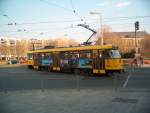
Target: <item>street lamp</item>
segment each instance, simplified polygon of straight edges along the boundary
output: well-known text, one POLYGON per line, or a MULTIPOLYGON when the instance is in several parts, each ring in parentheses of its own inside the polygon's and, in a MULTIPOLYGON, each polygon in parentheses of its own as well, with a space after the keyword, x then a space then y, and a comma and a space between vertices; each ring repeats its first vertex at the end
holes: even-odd
POLYGON ((100 20, 101 32, 101 45, 103 45, 103 34, 102 21, 102 13, 96 12, 90 12, 90 14, 95 15, 99 15, 100 20))

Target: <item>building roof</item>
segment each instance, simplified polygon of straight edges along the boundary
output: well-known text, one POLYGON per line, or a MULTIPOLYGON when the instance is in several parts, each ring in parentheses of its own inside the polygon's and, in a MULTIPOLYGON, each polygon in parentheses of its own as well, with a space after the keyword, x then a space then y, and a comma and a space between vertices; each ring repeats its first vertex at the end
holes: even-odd
MULTIPOLYGON (((114 32, 115 34, 121 38, 134 38, 135 36, 135 32, 114 32)), ((137 38, 144 38, 148 35, 150 35, 145 31, 138 31, 136 35, 137 38)))

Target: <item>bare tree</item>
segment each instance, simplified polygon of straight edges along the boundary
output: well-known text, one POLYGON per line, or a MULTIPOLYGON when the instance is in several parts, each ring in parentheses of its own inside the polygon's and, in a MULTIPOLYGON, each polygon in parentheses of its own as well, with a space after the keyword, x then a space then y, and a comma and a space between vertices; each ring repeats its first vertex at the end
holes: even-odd
POLYGON ((141 42, 141 52, 144 56, 149 57, 150 57, 150 35, 146 36, 141 42))
POLYGON ((26 40, 17 40, 16 43, 16 48, 15 52, 16 50, 16 55, 19 57, 26 56, 26 54, 28 50, 28 45, 26 40))
POLYGON ((78 46, 79 44, 79 42, 75 41, 77 40, 71 39, 69 41, 69 46, 78 46))
POLYGON ((1 44, 0 47, 0 55, 4 57, 6 57, 10 55, 10 51, 9 46, 5 44, 1 44))
POLYGON ((6 56, 7 55, 10 53, 9 48, 9 46, 5 45, 1 45, 0 48, 1 54, 6 56))
MULTIPOLYGON (((113 31, 112 33, 112 29, 107 25, 103 25, 103 38, 104 44, 112 44, 117 46, 121 49, 119 50, 122 50, 122 45, 123 47, 122 42, 120 38, 121 37, 118 37, 113 31)), ((97 38, 97 43, 100 44, 101 38, 101 37, 99 34, 97 38)))

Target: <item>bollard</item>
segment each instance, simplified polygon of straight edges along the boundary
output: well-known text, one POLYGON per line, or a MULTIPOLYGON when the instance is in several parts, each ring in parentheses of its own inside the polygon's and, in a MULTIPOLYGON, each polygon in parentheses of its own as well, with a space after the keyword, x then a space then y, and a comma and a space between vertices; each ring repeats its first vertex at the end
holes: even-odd
POLYGON ((76 77, 76 87, 77 91, 80 91, 80 87, 79 78, 79 71, 80 70, 76 69, 75 68, 74 73, 76 77))
POLYGON ((7 89, 7 85, 5 89, 5 82, 6 84, 5 80, 5 78, 3 82, 2 80, 2 85, 4 89, 3 88, 4 92, 4 93, 8 93, 7 89))
POLYGON ((113 84, 114 88, 114 91, 117 92, 118 88, 118 79, 117 81, 118 76, 115 72, 114 77, 113 84))
POLYGON ((77 91, 80 91, 80 87, 79 80, 79 76, 80 75, 76 74, 76 85, 77 91))
POLYGON ((41 91, 44 92, 44 79, 42 77, 41 82, 41 91))

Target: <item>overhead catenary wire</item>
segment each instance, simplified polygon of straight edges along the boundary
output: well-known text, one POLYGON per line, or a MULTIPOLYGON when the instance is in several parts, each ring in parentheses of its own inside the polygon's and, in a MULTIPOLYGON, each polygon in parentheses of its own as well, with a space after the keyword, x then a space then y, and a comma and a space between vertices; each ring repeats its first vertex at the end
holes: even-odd
MULTIPOLYGON (((32 31, 36 31, 47 30, 52 30, 50 31, 58 29, 56 30, 64 30, 68 29, 79 28, 77 26, 69 27, 71 26, 67 26, 65 27, 54 27, 46 28, 42 29, 44 28, 33 29, 29 29, 27 30, 28 32, 32 31)), ((119 27, 119 28, 123 26, 130 26, 128 27, 133 26, 133 23, 118 23, 116 24, 105 24, 103 25, 109 26, 113 28, 115 27, 115 28, 119 27)), ((16 29, 18 30, 10 31, 0 31, 1 32, 21 32, 19 33, 23 32, 27 32, 23 29, 16 29)), ((149 26, 150 25, 150 21, 146 21, 148 22, 140 22, 141 24, 145 26, 149 26)), ((96 25, 92 26, 95 27, 96 27, 96 25)), ((91 22, 94 23, 96 22, 91 22)))
MULTIPOLYGON (((72 12, 77 16, 79 17, 82 22, 83 20, 83 19, 78 13, 75 9, 74 4, 73 6, 73 2, 74 1, 70 0, 70 2, 72 9, 64 7, 53 2, 48 1, 44 0, 39 0, 50 5, 52 5, 56 7, 61 8, 67 11, 72 12)), ((147 16, 139 16, 125 17, 115 17, 107 18, 103 18, 104 22, 109 22, 118 21, 118 19, 121 20, 126 20, 140 18, 149 18, 150 16, 149 15, 147 16)), ((33 22, 29 23, 31 22, 27 23, 20 23, 18 24, 17 22, 17 25, 21 25, 34 24, 40 24, 53 23, 57 23, 61 22, 59 23, 64 22, 74 22, 79 20, 68 20, 66 21, 57 21, 43 22, 33 22)), ((16 22, 13 20, 1 10, 0 11, 0 12, 4 13, 6 18, 7 18, 12 21, 13 21, 13 24, 14 22, 16 26, 16 22)), ((7 25, 9 24, 5 24, 3 25, 7 25)))
MULTIPOLYGON (((17 23, 8 16, 9 15, 4 14, 2 15, 5 15, 6 18, 12 21, 13 22, 6 24, 4 24, 1 26, 5 25, 3 26, 8 25, 12 25, 10 26, 15 25, 26 25, 39 24, 55 23, 57 23, 61 22, 59 23, 65 22, 63 23, 67 22, 71 22, 80 21, 78 20, 74 20, 60 21, 58 22, 58 21, 44 22, 33 22, 29 23, 31 22, 27 23, 17 23)), ((83 21, 83 17, 82 19, 75 9, 70 9, 62 6, 55 3, 50 2, 45 0, 39 0, 47 4, 52 5, 56 7, 61 8, 67 11, 72 12, 81 19, 79 20, 82 21, 83 21)), ((74 8, 73 5, 72 1, 71 0, 72 8, 74 8)), ((3 11, 0 12, 5 13, 3 11)))
MULTIPOLYGON (((67 23, 72 22, 78 22, 79 20, 67 20, 61 21, 63 20, 59 21, 54 21, 40 22, 33 22, 21 23, 13 24, 16 25, 25 25, 40 24, 45 24, 50 23, 48 24, 61 23, 69 22, 67 23)), ((149 18, 150 16, 134 16, 130 17, 117 17, 107 18, 103 18, 104 20, 104 22, 112 22, 120 20, 127 20, 141 18, 149 18)), ((80 16, 76 10, 75 10, 72 0, 70 0, 71 5, 72 9, 64 7, 54 3, 49 2, 45 0, 41 0, 39 1, 44 1, 44 2, 55 6, 63 9, 67 11, 72 12, 81 19, 80 20, 81 21, 83 21, 82 17, 80 17, 80 16)), ((12 20, 9 16, 5 14, 6 15, 4 16, 10 20, 12 20)), ((17 23, 14 21, 13 19, 13 23, 17 23)), ((25 29, 21 31, 26 31, 26 29, 25 29)), ((5 24, 3 25, 7 25, 9 24, 5 24)), ((113 25, 118 25, 116 24, 115 24, 113 25)), ((3 13, 2 10, 1 12, 3 13)), ((131 24, 133 24, 132 22, 131 24)), ((70 28, 72 28, 71 26, 70 28)))
MULTIPOLYGON (((32 31, 30 32, 37 31, 48 30, 52 30, 50 31, 55 30, 63 30, 70 29, 77 28, 77 26, 72 27, 68 26, 64 27, 56 27, 46 28, 42 29, 44 28, 34 29, 30 29, 26 30, 29 32, 32 31)), ((1 32, 21 32, 19 33, 24 32, 26 31, 23 29, 16 29, 18 30, 8 31, 0 31, 1 32)))
MULTIPOLYGON (((61 6, 55 3, 49 2, 45 0, 39 0, 46 3, 50 5, 52 5, 56 7, 60 8, 73 13, 78 17, 80 18, 80 21, 83 21, 83 19, 77 12, 74 7, 72 0, 70 0, 71 5, 72 9, 61 6)), ((85 21, 85 23, 86 23, 86 22, 85 21)))
MULTIPOLYGON (((116 25, 114 26, 118 25, 116 26, 121 25, 133 25, 133 23, 129 22, 131 23, 127 22, 129 23, 125 23, 121 22, 123 23, 105 23, 102 25, 116 25)), ((150 21, 140 21, 141 24, 150 24, 150 21)), ((95 21, 93 22, 89 22, 90 24, 94 23, 98 23, 95 21)))
MULTIPOLYGON (((51 21, 47 21, 43 22, 45 21, 33 22, 17 23, 15 22, 17 21, 15 21, 2 11, 0 11, 1 12, 2 12, 4 17, 8 19, 12 22, 13 22, 13 25, 10 25, 13 26, 14 24, 14 26, 18 25, 16 26, 21 25, 31 25, 46 24, 54 24, 59 23, 57 24, 62 23, 69 23, 82 21, 82 22, 86 23, 80 15, 78 11, 76 10, 72 0, 70 0, 71 8, 68 8, 63 6, 50 1, 44 0, 39 0, 47 4, 60 8, 71 13, 75 14, 79 19, 69 20, 65 20, 51 21)), ((118 22, 118 20, 122 21, 126 20, 141 19, 146 18, 150 18, 150 16, 148 15, 144 16, 139 16, 123 17, 115 17, 107 18, 103 18, 104 21, 102 22, 106 22, 110 23, 113 22, 113 24, 105 24, 109 26, 110 25, 111 27, 111 25, 113 26, 126 25, 126 23, 120 24, 114 24, 114 22, 118 22)), ((26 31, 26 29, 23 28, 23 29, 20 30, 22 31, 18 31, 19 29, 15 31, 11 31, 14 32, 24 32, 24 30, 26 31)), ((145 23, 141 22, 140 23, 147 25, 149 24, 149 22, 145 23)), ((74 26, 72 27, 68 27, 67 29, 75 28, 74 27, 74 26)), ((132 25, 134 24, 132 23, 127 23, 132 25)), ((63 30, 66 28, 59 28, 63 30)), ((53 29, 59 29, 57 28, 50 28, 53 29)), ((9 24, 3 24, 4 26, 9 24)), ((30 31, 32 30, 27 30, 29 31, 30 31)))
POLYGON ((150 17, 150 15, 145 15, 143 16, 134 16, 126 17, 120 16, 122 17, 117 17, 105 18, 103 19, 128 19, 141 18, 145 18, 150 17))
POLYGON ((110 22, 119 21, 117 20, 121 21, 126 20, 139 19, 146 18, 150 18, 150 16, 148 15, 144 16, 138 16, 124 17, 116 17, 108 18, 104 18, 104 22, 110 22))
POLYGON ((16 25, 16 22, 5 13, 4 11, 0 10, 0 11, 3 15, 5 17, 12 22, 13 22, 14 25, 16 25))
MULTIPOLYGON (((49 24, 64 23, 74 22, 78 22, 81 20, 79 19, 75 19, 73 20, 64 20, 50 21, 46 21, 32 22, 18 23, 15 25, 25 25, 40 24, 49 24)), ((106 18, 102 19, 105 20, 102 22, 106 22, 111 23, 113 22, 113 23, 119 20, 119 21, 128 20, 135 19, 150 18, 150 16, 134 16, 130 17, 118 17, 106 18), (109 19, 111 20, 108 20, 109 19)), ((1 26, 4 26, 9 24, 1 24, 1 26)), ((92 19, 92 20, 96 20, 97 19, 92 19)), ((88 20, 90 21, 92 21, 90 20, 88 20)), ((89 22, 91 23, 93 22, 89 22)))
MULTIPOLYGON (((80 21, 84 21, 82 17, 78 14, 74 7, 72 0, 70 0, 70 3, 72 8, 71 9, 69 8, 64 7, 55 3, 44 0, 39 0, 41 1, 52 6, 54 6, 62 9, 66 11, 71 12, 76 15, 76 16, 80 18, 80 21)), ((85 21, 84 23, 86 23, 85 21)))
MULTIPOLYGON (((70 0, 70 3, 74 14, 79 17, 81 21, 85 21, 84 20, 78 13, 75 9, 74 4, 73 6, 73 2, 74 1, 70 0)), ((84 22, 85 24, 87 23, 85 22, 84 22)))
POLYGON ((72 9, 67 8, 57 4, 56 3, 44 0, 39 0, 42 2, 50 5, 53 6, 57 7, 69 12, 72 12, 72 9))
MULTIPOLYGON (((80 21, 78 20, 80 19, 76 19, 72 20, 66 20, 52 21, 43 21, 35 22, 31 22, 19 23, 16 25, 27 25, 40 24, 53 24, 60 23, 58 24, 63 23, 76 22, 80 21)), ((0 24, 3 25, 9 25, 7 24, 0 24)))
POLYGON ((8 16, 8 14, 6 14, 4 11, 0 10, 0 11, 3 14, 4 17, 6 17, 7 19, 11 21, 11 23, 8 23, 7 25, 15 25, 15 27, 17 27, 18 30, 22 29, 23 31, 27 31, 25 28, 22 28, 22 27, 21 28, 20 27, 18 28, 16 21, 14 21, 14 20, 8 16), (14 22, 12 23, 12 22, 14 22))

